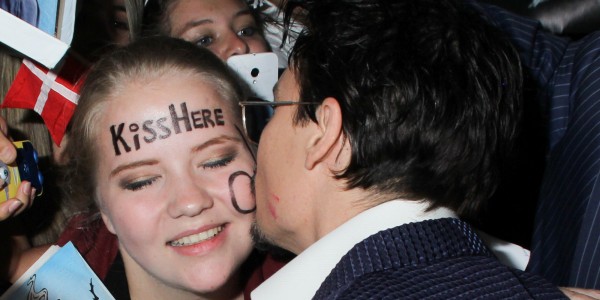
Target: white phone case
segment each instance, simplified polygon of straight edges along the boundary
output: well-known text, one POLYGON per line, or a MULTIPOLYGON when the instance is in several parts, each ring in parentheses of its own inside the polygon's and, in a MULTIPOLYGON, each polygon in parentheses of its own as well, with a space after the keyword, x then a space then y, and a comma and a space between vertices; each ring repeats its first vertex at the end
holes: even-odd
POLYGON ((278 79, 278 60, 276 54, 268 52, 269 53, 257 53, 231 56, 227 61, 227 63, 231 69, 233 69, 246 84, 249 88, 250 96, 269 101, 274 101, 273 88, 278 79))

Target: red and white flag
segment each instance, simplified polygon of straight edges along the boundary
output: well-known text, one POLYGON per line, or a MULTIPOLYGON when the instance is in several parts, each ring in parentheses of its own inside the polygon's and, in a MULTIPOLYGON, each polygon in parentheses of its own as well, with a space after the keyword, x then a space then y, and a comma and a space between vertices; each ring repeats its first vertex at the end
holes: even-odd
POLYGON ((49 131, 54 142, 59 145, 62 140, 67 126, 77 104, 79 97, 79 89, 83 81, 83 74, 88 69, 73 58, 67 57, 65 62, 58 74, 27 59, 24 59, 15 79, 2 104, 2 108, 15 108, 32 109, 40 115, 44 121, 49 131))

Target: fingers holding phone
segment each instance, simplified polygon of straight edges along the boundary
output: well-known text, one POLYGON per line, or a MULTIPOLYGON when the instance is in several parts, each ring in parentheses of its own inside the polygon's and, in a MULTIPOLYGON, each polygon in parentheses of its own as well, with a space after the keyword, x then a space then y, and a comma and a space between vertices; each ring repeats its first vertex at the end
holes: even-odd
POLYGON ((22 181, 19 186, 18 191, 14 198, 11 198, 0 204, 0 222, 12 216, 16 216, 31 206, 35 197, 36 190, 28 181, 22 181))
POLYGON ((14 145, 8 137, 8 127, 6 122, 4 118, 0 117, 0 161, 5 162, 3 163, 9 164, 13 163, 16 158, 17 153, 14 145))
POLYGON ((42 191, 43 178, 38 168, 38 159, 37 152, 29 141, 20 141, 12 143, 16 151, 16 158, 14 163, 7 164, 0 161, 0 221, 4 220, 10 217, 18 214, 31 206, 36 195, 40 195, 42 191))

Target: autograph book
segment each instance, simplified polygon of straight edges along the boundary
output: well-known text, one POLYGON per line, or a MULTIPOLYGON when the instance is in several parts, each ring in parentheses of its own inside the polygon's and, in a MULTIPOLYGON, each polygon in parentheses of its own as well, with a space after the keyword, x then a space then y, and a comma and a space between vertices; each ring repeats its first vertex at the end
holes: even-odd
POLYGON ((42 299, 53 300, 57 299, 66 300, 79 300, 83 299, 98 300, 114 299, 114 298, 76 249, 71 242, 62 247, 56 246, 51 246, 0 298, 0 300, 13 300, 42 299))

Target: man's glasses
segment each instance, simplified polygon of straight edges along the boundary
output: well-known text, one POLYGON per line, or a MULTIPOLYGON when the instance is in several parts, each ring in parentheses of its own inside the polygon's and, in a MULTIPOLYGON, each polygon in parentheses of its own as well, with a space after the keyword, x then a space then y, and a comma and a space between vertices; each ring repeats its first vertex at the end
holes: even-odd
POLYGON ((260 136, 260 132, 266 123, 272 113, 272 108, 273 109, 279 106, 302 105, 318 105, 318 103, 310 102, 282 101, 240 101, 239 104, 242 110, 242 114, 243 128, 246 135, 253 141, 258 141, 258 137, 260 136), (266 108, 261 110, 255 110, 247 115, 246 107, 249 106, 266 108), (271 108, 271 110, 267 112, 267 108, 271 108), (246 119, 252 119, 250 123, 246 119))

